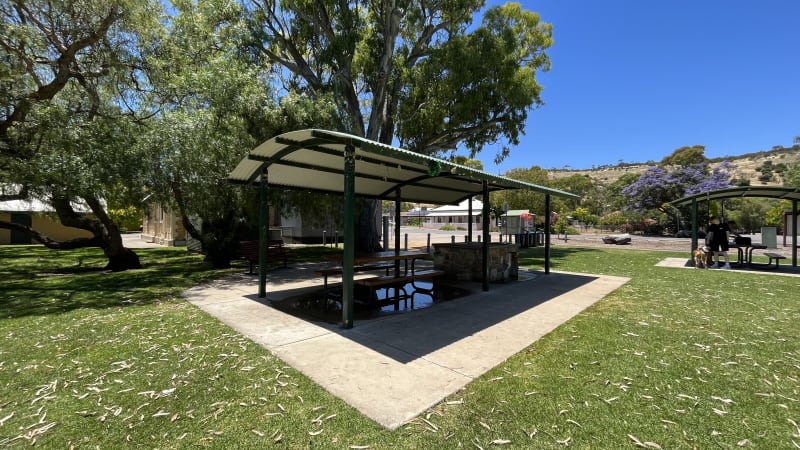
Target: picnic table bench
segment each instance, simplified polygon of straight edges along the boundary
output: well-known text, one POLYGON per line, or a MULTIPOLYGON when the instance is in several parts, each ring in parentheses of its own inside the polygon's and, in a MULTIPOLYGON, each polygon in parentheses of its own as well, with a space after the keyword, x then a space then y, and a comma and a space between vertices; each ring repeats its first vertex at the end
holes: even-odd
MULTIPOLYGON (((284 245, 283 240, 268 240, 267 257, 267 262, 282 262, 283 267, 288 267, 288 261, 295 257, 284 245)), ((255 240, 239 241, 238 254, 238 258, 249 261, 249 274, 254 274, 253 267, 259 263, 259 241, 255 240)))
MULTIPOLYGON (((414 295, 421 293, 434 296, 434 289, 416 285, 417 281, 432 280, 446 273, 440 270, 431 270, 415 271, 415 261, 429 257, 429 253, 425 251, 392 250, 354 255, 354 272, 361 272, 373 270, 386 269, 386 275, 357 279, 353 280, 354 286, 353 302, 371 307, 380 307, 393 304, 398 311, 400 299, 404 300, 407 309, 409 297, 414 308, 414 295), (386 289, 386 295, 383 299, 378 297, 378 291, 386 289), (412 284, 413 289, 410 294, 406 289, 407 284, 412 284)), ((340 263, 337 266, 318 270, 314 273, 324 277, 325 291, 325 307, 330 300, 342 302, 341 296, 337 296, 328 290, 327 277, 333 275, 341 275, 343 270, 341 263, 341 255, 333 258, 340 263)))
MULTIPOLYGON (((325 311, 327 308, 327 300, 333 296, 329 289, 328 280, 330 276, 342 275, 343 271, 343 267, 339 266, 319 269, 314 272, 317 275, 323 277, 324 295, 325 302, 323 308, 325 311)), ((354 273, 360 272, 364 272, 381 270, 385 270, 388 276, 390 269, 394 268, 394 263, 378 263, 366 264, 354 266, 354 273)), ((340 301, 340 296, 334 296, 333 300, 340 301)))
POLYGON ((771 268, 777 269, 779 265, 779 261, 786 258, 787 257, 776 253, 767 252, 763 254, 769 258, 767 265, 766 264, 767 268, 771 268), (773 262, 774 259, 775 266, 771 267, 773 262))
POLYGON ((354 283, 358 285, 367 287, 369 290, 369 299, 366 303, 373 304, 378 307, 394 304, 394 309, 399 311, 399 301, 404 300, 404 308, 408 308, 408 299, 411 299, 411 308, 414 309, 414 296, 420 293, 434 297, 435 293, 433 288, 428 288, 417 285, 416 282, 421 281, 433 281, 437 278, 446 275, 444 270, 430 269, 397 275, 388 275, 370 278, 355 280, 354 283), (386 289, 386 296, 382 300, 378 298, 377 292, 382 289, 386 289), (413 289, 410 295, 406 290, 405 286, 411 284, 413 289), (394 291, 393 301, 389 295, 392 288, 394 291))

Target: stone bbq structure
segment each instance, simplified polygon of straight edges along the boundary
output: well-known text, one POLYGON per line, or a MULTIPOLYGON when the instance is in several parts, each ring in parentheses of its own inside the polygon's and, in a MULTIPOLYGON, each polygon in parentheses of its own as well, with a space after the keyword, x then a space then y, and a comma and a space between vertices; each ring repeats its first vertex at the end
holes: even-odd
MULTIPOLYGON (((477 242, 471 243, 443 243, 433 244, 433 260, 435 269, 445 270, 447 280, 482 282, 482 244, 477 242)), ((490 282, 498 282, 518 279, 518 248, 516 244, 506 243, 489 243, 488 277, 490 282)))

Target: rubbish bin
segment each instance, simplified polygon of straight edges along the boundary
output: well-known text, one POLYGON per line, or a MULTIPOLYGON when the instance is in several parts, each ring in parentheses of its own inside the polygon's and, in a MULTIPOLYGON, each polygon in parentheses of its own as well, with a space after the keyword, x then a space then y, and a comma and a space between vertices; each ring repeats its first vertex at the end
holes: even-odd
POLYGON ((777 231, 776 227, 761 227, 761 243, 769 248, 777 248, 777 231))

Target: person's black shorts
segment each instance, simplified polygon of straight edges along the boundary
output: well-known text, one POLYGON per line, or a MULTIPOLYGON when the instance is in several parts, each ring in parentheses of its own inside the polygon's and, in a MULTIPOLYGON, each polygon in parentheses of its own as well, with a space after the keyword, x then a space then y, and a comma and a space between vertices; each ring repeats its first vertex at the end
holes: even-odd
POLYGON ((715 252, 725 252, 729 251, 729 246, 727 242, 723 243, 712 243, 711 246, 711 250, 715 252))

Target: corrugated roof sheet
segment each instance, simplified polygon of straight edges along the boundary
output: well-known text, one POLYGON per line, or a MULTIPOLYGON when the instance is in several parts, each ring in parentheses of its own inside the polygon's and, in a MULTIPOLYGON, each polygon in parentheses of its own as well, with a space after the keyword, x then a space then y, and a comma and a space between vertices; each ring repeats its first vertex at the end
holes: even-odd
POLYGON ((344 154, 346 145, 352 145, 355 152, 355 168, 356 172, 355 193, 359 196, 381 199, 394 199, 396 190, 400 189, 404 201, 456 204, 471 196, 482 193, 482 182, 486 180, 490 192, 508 189, 526 189, 547 194, 578 199, 577 195, 568 192, 498 176, 447 161, 379 143, 348 134, 323 130, 308 129, 285 133, 266 141, 251 151, 229 175, 229 182, 244 184, 259 183, 262 169, 266 169, 269 185, 289 188, 336 193, 343 193, 344 179, 344 154))
POLYGON ((763 198, 772 198, 792 200, 800 200, 800 188, 787 186, 745 186, 743 187, 735 187, 691 195, 674 201, 669 203, 675 206, 683 206, 691 204, 693 200, 702 201, 727 199, 732 198, 758 197, 763 198))

